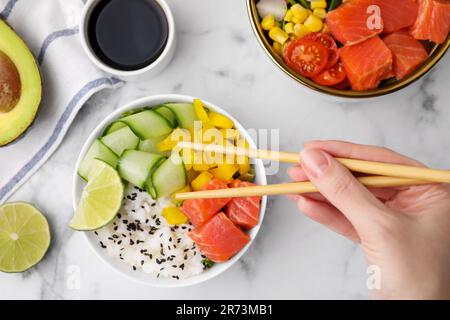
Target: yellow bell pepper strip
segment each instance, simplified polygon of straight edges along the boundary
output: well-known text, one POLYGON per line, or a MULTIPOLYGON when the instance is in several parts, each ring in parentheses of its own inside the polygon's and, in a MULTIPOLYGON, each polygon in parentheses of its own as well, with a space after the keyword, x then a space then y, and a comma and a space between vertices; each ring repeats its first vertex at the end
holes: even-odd
POLYGON ((192 169, 191 169, 187 171, 187 181, 189 184, 197 177, 198 177, 199 174, 200 173, 192 169))
POLYGON ((249 158, 247 157, 246 156, 243 162, 244 163, 238 163, 239 167, 239 171, 238 171, 240 175, 244 175, 248 173, 250 168, 249 158))
POLYGON ((221 132, 224 139, 234 142, 237 137, 239 137, 239 131, 235 129, 220 129, 221 132))
POLYGON ((234 174, 239 170, 239 165, 235 164, 220 164, 215 168, 210 170, 210 173, 215 177, 226 182, 230 182, 233 178, 234 174))
POLYGON ((201 173, 191 182, 191 186, 194 191, 198 191, 211 180, 213 179, 213 175, 207 171, 205 171, 201 173))
POLYGON ((167 220, 168 224, 172 225, 176 225, 188 223, 188 219, 186 215, 177 207, 165 207, 162 211, 162 213, 163 217, 167 220))
POLYGON ((210 112, 209 117, 209 118, 211 121, 211 122, 215 127, 225 129, 232 129, 234 125, 233 121, 224 115, 218 113, 212 112, 210 112))
POLYGON ((158 143, 157 146, 158 150, 162 152, 165 151, 169 151, 175 148, 180 141, 186 142, 190 142, 191 141, 191 137, 190 132, 186 130, 181 128, 177 128, 167 137, 163 140, 158 143))
POLYGON ((194 99, 193 106, 194 106, 194 110, 198 119, 202 122, 203 128, 209 128, 213 127, 213 126, 209 118, 207 113, 204 108, 202 101, 198 99, 194 99))
POLYGON ((189 184, 187 185, 181 189, 177 191, 173 194, 171 195, 171 199, 174 204, 178 206, 178 205, 182 203, 184 201, 176 199, 176 194, 181 193, 188 192, 192 191, 192 190, 189 184))

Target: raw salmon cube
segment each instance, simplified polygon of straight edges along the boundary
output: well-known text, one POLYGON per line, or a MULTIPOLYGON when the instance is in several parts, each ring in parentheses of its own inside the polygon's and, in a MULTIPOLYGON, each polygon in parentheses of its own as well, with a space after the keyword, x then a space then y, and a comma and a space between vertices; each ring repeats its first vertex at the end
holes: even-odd
MULTIPOLYGON (((209 219, 222 209, 231 199, 229 198, 219 198, 215 199, 195 199, 185 200, 181 208, 183 212, 189 219, 192 224, 197 227, 202 225, 206 223, 209 219)), ((214 178, 205 185, 201 190, 227 189, 228 187, 224 181, 214 178)))
POLYGON ((393 71, 395 76, 398 80, 402 79, 413 71, 429 57, 423 45, 419 41, 415 39, 406 31, 399 31, 386 36, 383 40, 393 54, 393 71))
POLYGON ((421 40, 429 40, 439 44, 443 43, 446 39, 450 30, 450 0, 419 0, 419 5, 418 16, 410 31, 411 35, 416 39, 421 40))
POLYGON ((417 17, 418 11, 418 4, 416 0, 375 0, 375 4, 379 6, 381 11, 381 15, 384 23, 383 33, 391 33, 409 27, 413 25, 417 17))
POLYGON ((376 88, 379 84, 389 73, 392 69, 393 57, 391 51, 381 39, 377 36, 360 43, 353 46, 344 47, 340 49, 340 55, 342 63, 346 71, 348 78, 353 90, 359 91, 372 89, 376 88))
POLYGON ((372 3, 367 0, 357 0, 344 3, 336 9, 328 13, 326 17, 326 22, 334 38, 345 45, 353 45, 364 41, 375 36, 383 31, 383 21, 379 14, 375 20, 374 18, 374 14, 369 7, 372 3))
POLYGON ((196 244, 202 253, 209 259, 215 262, 224 262, 228 260, 237 253, 250 241, 250 237, 238 227, 222 212, 216 214, 216 215, 204 225, 188 233, 188 235, 196 244))
MULTIPOLYGON (((257 225, 259 221, 260 206, 261 198, 259 195, 254 197, 244 197, 232 198, 225 208, 225 212, 232 222, 246 229, 250 229, 257 225)), ((238 180, 234 180, 233 182, 229 184, 229 188, 237 188, 241 187, 254 186, 255 184, 248 182, 238 180)))

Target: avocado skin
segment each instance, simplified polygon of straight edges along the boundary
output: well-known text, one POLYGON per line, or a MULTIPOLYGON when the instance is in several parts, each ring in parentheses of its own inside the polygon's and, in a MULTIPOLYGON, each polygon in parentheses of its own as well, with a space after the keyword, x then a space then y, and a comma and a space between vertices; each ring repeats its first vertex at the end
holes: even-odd
POLYGON ((15 108, 6 113, 0 113, 0 148, 6 146, 10 145, 24 137, 27 132, 33 125, 41 105, 42 95, 42 75, 35 57, 26 44, 8 23, 0 18, 0 51, 8 56, 15 64, 20 76, 21 86, 21 92, 19 100, 15 108), (3 43, 13 42, 14 51, 8 53, 3 51, 3 43), (14 115, 16 107, 20 107, 28 111, 23 117, 18 117, 14 115), (5 138, 5 132, 1 132, 1 128, 4 123, 12 124, 12 129, 6 131, 8 137, 5 138), (21 85, 24 81, 28 84, 25 88, 21 85), (15 52, 18 52, 17 57, 15 52))

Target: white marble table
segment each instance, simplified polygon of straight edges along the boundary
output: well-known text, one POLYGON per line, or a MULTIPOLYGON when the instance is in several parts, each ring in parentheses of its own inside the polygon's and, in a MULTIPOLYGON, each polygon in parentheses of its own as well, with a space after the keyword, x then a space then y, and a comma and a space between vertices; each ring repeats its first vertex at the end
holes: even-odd
MULTIPOLYGON (((38 266, 23 274, 11 275, 0 273, 0 299, 16 298, 70 299, 74 298, 175 299, 240 298, 259 299, 307 299, 314 298, 365 299, 370 296, 366 288, 366 269, 363 255, 357 246, 302 216, 291 202, 283 197, 271 198, 261 232, 252 247, 242 260, 222 275, 204 284, 182 289, 157 289, 136 284, 118 275, 96 257, 90 250, 81 234, 72 231, 67 227, 72 214, 71 183, 76 158, 85 139, 98 122, 112 111, 130 100, 147 95, 162 93, 183 93, 204 98, 222 106, 238 118, 248 128, 280 128, 281 150, 299 150, 303 142, 310 139, 340 139, 387 146, 436 167, 450 167, 450 140, 447 135, 450 122, 449 91, 450 58, 446 57, 433 72, 409 89, 388 97, 360 103, 336 103, 307 93, 280 71, 265 57, 250 28, 244 1, 168 0, 176 20, 179 39, 177 53, 172 63, 166 71, 151 81, 138 83, 128 83, 118 90, 102 92, 91 99, 77 117, 64 142, 51 159, 10 199, 34 202, 45 211, 52 228, 53 240, 49 253, 38 266), (73 288, 70 275, 80 270, 80 288, 73 288)), ((270 182, 286 181, 284 166, 277 175, 269 177, 270 182)))

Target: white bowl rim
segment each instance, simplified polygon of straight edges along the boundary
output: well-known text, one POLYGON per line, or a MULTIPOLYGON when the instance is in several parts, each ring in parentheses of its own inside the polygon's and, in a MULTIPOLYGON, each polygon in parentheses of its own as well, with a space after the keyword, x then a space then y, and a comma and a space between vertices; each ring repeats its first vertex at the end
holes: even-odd
MULTIPOLYGON (((249 243, 238 253, 227 262, 214 265, 211 269, 206 270, 199 274, 186 279, 179 280, 160 278, 156 278, 152 275, 139 271, 136 273, 129 268, 128 273, 122 266, 130 267, 125 264, 108 255, 105 250, 101 250, 99 246, 94 244, 92 232, 83 232, 83 236, 96 256, 115 271, 124 277, 138 283, 154 287, 169 288, 176 288, 189 286, 201 283, 211 279, 224 272, 237 262, 246 252, 258 234, 265 214, 267 203, 267 197, 263 196, 261 200, 260 217, 258 225, 248 232, 251 239, 249 243), (120 264, 123 270, 121 270, 114 264, 120 264), (146 276, 145 280, 142 275, 146 276), (135 275, 138 274, 139 278, 135 275)), ((148 106, 155 106, 162 103, 169 102, 192 102, 194 98, 188 95, 170 94, 160 94, 143 97, 132 101, 117 109, 101 121, 91 133, 82 147, 75 166, 73 176, 72 191, 73 207, 75 211, 79 199, 81 184, 85 182, 77 175, 77 169, 87 150, 95 139, 100 136, 106 126, 121 116, 123 112, 148 106)), ((252 148, 256 148, 256 144, 245 128, 232 116, 223 109, 208 101, 201 99, 207 106, 215 111, 225 115, 231 119, 235 125, 243 134, 252 148)), ((255 160, 255 166, 256 178, 259 185, 267 185, 267 180, 264 165, 262 160, 255 160)))

